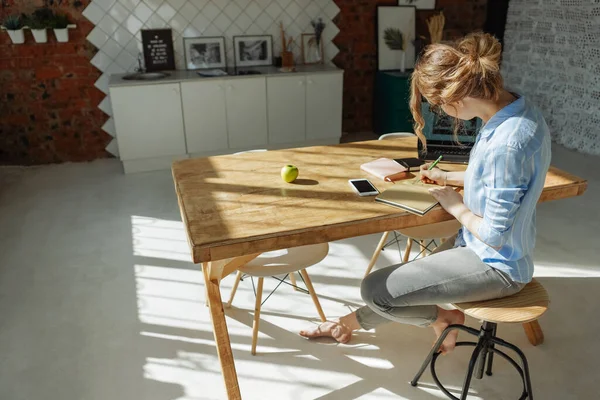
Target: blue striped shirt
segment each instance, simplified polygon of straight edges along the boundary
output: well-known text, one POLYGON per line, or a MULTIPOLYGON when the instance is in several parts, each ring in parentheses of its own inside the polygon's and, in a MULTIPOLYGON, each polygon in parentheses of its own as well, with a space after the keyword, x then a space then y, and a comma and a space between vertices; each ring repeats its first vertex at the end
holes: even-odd
POLYGON ((466 246, 475 252, 483 262, 507 274, 516 282, 528 283, 532 278, 534 268, 532 256, 536 235, 536 206, 544 185, 551 158, 551 141, 549 131, 541 112, 522 97, 521 97, 495 114, 481 129, 471 153, 464 180, 464 204, 475 214, 483 218, 477 233, 481 241, 463 226, 458 236, 455 246, 466 246))

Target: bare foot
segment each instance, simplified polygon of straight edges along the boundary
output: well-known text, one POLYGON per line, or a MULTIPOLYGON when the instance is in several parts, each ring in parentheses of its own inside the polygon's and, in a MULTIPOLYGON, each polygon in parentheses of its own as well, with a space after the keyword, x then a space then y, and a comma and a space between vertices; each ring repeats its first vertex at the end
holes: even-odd
MULTIPOLYGON (((464 314, 458 310, 446 310, 439 308, 438 311, 438 319, 430 326, 433 328, 437 338, 439 338, 443 332, 449 325, 456 324, 463 324, 465 319, 464 314)), ((452 330, 446 337, 440 349, 441 354, 447 354, 454 350, 459 332, 458 330, 452 330)))
POLYGON ((326 321, 315 327, 310 329, 300 331, 299 334, 302 336, 310 339, 320 337, 330 337, 334 339, 338 342, 344 344, 349 342, 351 338, 352 334, 352 329, 346 325, 342 324, 338 319, 333 321, 326 321))

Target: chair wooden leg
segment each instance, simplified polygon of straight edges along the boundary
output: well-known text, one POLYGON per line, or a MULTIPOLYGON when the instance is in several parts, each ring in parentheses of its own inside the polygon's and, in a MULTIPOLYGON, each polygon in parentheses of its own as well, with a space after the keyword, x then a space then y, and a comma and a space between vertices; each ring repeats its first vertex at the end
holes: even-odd
POLYGON ((326 318, 323 311, 311 281, 308 274, 305 269, 303 269, 299 271, 302 276, 304 280, 308 290, 314 303, 318 313, 322 322, 326 322, 326 318))
POLYGON ((382 249, 384 246, 390 233, 389 230, 388 232, 384 232, 375 250, 368 266, 365 273, 365 277, 370 273, 378 258, 382 249))
POLYGON ((405 263, 408 262, 410 254, 412 247, 412 239, 408 237, 407 238, 407 243, 403 258, 403 262, 405 263))
POLYGON ((530 343, 535 346, 542 344, 544 341, 544 335, 541 326, 537 320, 532 322, 526 323, 523 324, 523 327, 530 343))
POLYGON ((224 304, 225 308, 230 308, 235 295, 239 284, 243 275, 241 271, 238 270, 233 287, 231 291, 230 297, 227 303, 224 304))
POLYGON ((298 291, 299 290, 297 286, 296 279, 293 271, 289 275, 290 282, 293 286, 294 284, 294 290, 298 291))
POLYGON ((252 343, 251 354, 254 355, 256 354, 256 350, 258 334, 259 330, 260 314, 262 300, 262 296, 264 277, 258 278, 258 283, 256 293, 255 307, 254 314, 253 324, 252 343))
POLYGON ((420 247, 420 258, 424 258, 426 255, 426 249, 425 242, 422 240, 419 241, 420 247))

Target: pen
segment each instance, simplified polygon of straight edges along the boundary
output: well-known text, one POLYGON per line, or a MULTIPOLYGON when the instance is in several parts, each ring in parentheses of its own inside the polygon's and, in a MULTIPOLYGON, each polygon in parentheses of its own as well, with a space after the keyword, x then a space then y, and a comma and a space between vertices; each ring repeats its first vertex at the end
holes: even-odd
POLYGON ((432 170, 439 162, 440 160, 441 162, 442 156, 441 154, 430 166, 428 169, 428 170, 432 170))

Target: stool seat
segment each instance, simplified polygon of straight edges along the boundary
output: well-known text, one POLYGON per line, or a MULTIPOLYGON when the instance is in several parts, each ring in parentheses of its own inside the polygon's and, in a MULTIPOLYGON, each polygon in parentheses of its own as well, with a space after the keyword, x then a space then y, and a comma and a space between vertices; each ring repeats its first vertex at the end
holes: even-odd
POLYGON ((327 255, 329 251, 329 247, 328 243, 302 246, 273 251, 262 254, 239 269, 242 272, 248 275, 259 277, 263 277, 286 274, 304 269, 316 264, 323 260, 327 255))
POLYGON ((459 303, 453 304, 459 310, 470 316, 480 320, 496 323, 525 323, 537 320, 547 310, 549 303, 549 296, 545 289, 537 280, 534 279, 517 294, 503 298, 483 301, 459 303))

